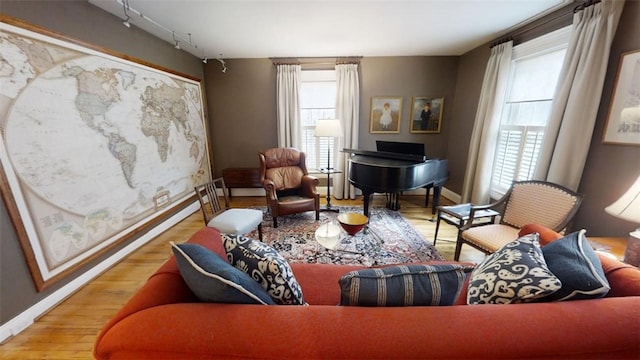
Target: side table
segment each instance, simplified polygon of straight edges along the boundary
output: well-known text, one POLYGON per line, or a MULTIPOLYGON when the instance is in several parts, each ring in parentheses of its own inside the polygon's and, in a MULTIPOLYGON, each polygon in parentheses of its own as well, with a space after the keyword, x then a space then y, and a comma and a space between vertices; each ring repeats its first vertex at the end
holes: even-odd
POLYGON ((328 211, 339 212, 339 208, 332 208, 331 203, 330 184, 331 186, 331 175, 341 173, 342 171, 332 168, 321 168, 319 171, 323 174, 327 174, 327 193, 326 200, 327 198, 327 203, 325 207, 320 209, 320 211, 328 211))
MULTIPOLYGON (((465 223, 469 219, 469 215, 472 204, 468 203, 449 206, 437 206, 437 220, 433 244, 436 244, 440 223, 441 219, 447 223, 454 226, 458 229, 457 238, 460 238, 460 229, 465 223)), ((499 214, 496 210, 489 209, 475 211, 475 216, 473 226, 480 226, 494 223, 495 219, 499 214)))

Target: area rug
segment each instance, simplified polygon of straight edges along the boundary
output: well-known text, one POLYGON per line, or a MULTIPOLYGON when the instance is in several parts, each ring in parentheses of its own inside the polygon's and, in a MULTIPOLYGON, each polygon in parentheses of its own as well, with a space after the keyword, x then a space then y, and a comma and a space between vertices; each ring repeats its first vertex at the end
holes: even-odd
MULTIPOLYGON (((265 207, 256 207, 263 211, 264 219, 262 224, 263 236, 263 241, 273 247, 288 261, 292 263, 319 263, 373 266, 401 263, 413 263, 444 259, 434 246, 421 235, 410 223, 405 220, 399 212, 383 208, 370 208, 368 227, 353 236, 343 232, 339 241, 333 250, 326 248, 318 243, 315 238, 315 231, 323 224, 330 222, 338 224, 336 218, 338 214, 334 212, 321 212, 319 221, 315 220, 314 212, 309 212, 278 217, 278 227, 274 229, 272 218, 265 207)), ((339 206, 340 213, 353 212, 362 213, 362 207, 339 206)), ((246 236, 258 239, 257 229, 246 236)))

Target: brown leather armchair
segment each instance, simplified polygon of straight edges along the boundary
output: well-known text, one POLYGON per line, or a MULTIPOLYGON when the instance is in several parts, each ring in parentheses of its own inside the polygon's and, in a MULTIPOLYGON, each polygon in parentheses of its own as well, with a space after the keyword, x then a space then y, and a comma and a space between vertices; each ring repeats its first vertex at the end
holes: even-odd
POLYGON ((266 193, 267 205, 273 217, 273 226, 277 228, 277 218, 280 216, 309 211, 315 211, 315 218, 319 221, 319 195, 315 189, 319 182, 318 178, 309 175, 305 163, 305 153, 293 148, 272 148, 259 153, 260 163, 260 177, 266 193))

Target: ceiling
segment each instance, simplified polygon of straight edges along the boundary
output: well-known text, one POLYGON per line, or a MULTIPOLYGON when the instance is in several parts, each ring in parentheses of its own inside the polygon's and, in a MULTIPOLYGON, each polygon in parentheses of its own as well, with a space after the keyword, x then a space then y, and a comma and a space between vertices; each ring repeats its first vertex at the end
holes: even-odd
POLYGON ((336 57, 343 56, 424 56, 461 55, 474 48, 499 37, 508 31, 568 4, 571 0, 380 0, 375 1, 355 0, 342 1, 334 0, 317 1, 311 0, 282 1, 248 0, 87 0, 92 4, 105 10, 124 20, 126 5, 131 24, 174 44, 176 39, 182 50, 202 58, 336 57))

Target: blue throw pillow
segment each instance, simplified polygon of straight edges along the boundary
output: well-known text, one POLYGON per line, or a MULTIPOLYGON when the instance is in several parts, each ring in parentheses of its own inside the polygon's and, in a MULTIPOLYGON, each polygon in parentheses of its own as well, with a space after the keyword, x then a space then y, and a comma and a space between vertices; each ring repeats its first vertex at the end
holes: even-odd
POLYGON ((550 243, 543 247, 542 251, 549 269, 562 283, 561 289, 554 293, 540 300, 543 301, 555 301, 589 299, 604 297, 610 289, 609 284, 603 270, 602 265, 597 255, 585 237, 586 230, 580 230, 550 243))
POLYGON ((274 249, 268 245, 250 238, 239 235, 224 234, 223 232, 222 237, 223 243, 230 263, 237 268, 245 272, 260 285, 271 297, 277 304, 292 305, 305 305, 301 287, 295 278, 292 270, 287 261, 274 249))
POLYGON ((202 301, 208 302, 229 303, 258 304, 271 305, 275 303, 259 284, 242 271, 238 270, 217 254, 198 244, 177 244, 171 243, 180 273, 190 289, 202 301))
POLYGON ((533 233, 524 236, 512 242, 505 245, 492 254, 487 256, 483 262, 473 271, 468 288, 467 301, 468 305, 481 304, 502 304, 532 302, 558 291, 561 287, 561 282, 549 269, 542 254, 537 233, 533 233))
POLYGON ((454 264, 444 264, 440 265, 401 265, 352 271, 339 278, 339 283, 341 290, 341 296, 340 305, 363 306, 421 306, 452 305, 456 299, 464 283, 467 273, 472 271, 474 267, 454 264))

